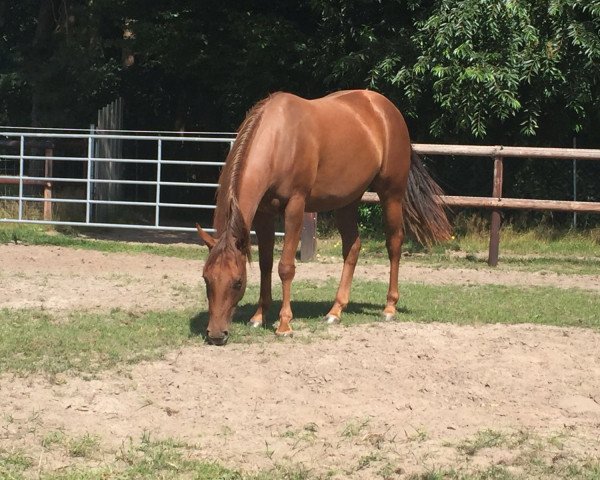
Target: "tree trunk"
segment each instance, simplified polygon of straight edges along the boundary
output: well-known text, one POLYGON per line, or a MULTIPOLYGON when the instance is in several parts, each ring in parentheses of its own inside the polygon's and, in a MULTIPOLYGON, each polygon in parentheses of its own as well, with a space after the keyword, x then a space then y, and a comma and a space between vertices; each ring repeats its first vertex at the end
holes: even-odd
POLYGON ((43 69, 44 64, 50 56, 52 52, 52 34, 56 25, 54 17, 53 4, 52 0, 41 0, 38 14, 36 30, 32 41, 27 70, 30 72, 30 80, 32 88, 32 99, 31 122, 31 126, 41 126, 43 122, 41 110, 41 105, 44 93, 40 81, 40 73, 43 69))
POLYGON ((6 22, 5 17, 7 2, 6 0, 0 0, 0 31, 4 26, 6 22))

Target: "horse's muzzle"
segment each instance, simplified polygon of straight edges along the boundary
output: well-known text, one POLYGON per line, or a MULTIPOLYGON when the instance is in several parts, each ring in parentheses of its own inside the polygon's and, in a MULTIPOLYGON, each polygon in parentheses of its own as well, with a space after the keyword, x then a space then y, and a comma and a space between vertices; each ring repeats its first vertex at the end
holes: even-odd
POLYGON ((226 330, 222 335, 218 336, 212 336, 207 332, 206 340, 208 344, 213 345, 219 346, 223 346, 227 343, 229 336, 228 332, 226 330))

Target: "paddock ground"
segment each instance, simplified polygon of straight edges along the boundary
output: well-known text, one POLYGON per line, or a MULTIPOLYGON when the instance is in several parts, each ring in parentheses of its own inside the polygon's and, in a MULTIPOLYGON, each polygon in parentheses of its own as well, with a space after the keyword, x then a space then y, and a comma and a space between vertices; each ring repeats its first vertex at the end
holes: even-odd
MULTIPOLYGON (((571 461, 579 465, 600 458, 600 334, 597 330, 526 325, 485 325, 419 324, 394 322, 331 328, 327 335, 306 342, 306 334, 281 342, 233 344, 220 348, 201 345, 174 350, 161 360, 130 365, 92 375, 1 374, 0 379, 0 452, 23 451, 34 460, 27 476, 79 466, 92 467, 112 462, 126 445, 144 438, 175 439, 184 443, 189 457, 211 460, 247 472, 267 470, 279 465, 302 465, 311 472, 309 478, 404 478, 450 468, 469 471, 499 466, 518 475, 528 454, 548 464, 571 461), (77 459, 66 448, 49 448, 46 440, 57 433, 68 439, 95 438, 94 454, 77 459)), ((0 308, 32 308, 56 311, 125 309, 135 311, 192 307, 196 293, 200 295, 201 262, 141 254, 104 253, 56 247, 1 245, 0 250, 0 308)), ((489 284, 554 286, 600 292, 600 275, 564 275, 466 269, 448 269, 406 265, 401 267, 401 281, 443 284, 489 284)), ((340 264, 316 263, 299 265, 298 278, 320 282, 339 275, 340 264)), ((358 266, 357 278, 386 281, 387 267, 378 265, 358 266)), ((258 266, 251 267, 250 282, 257 282, 258 266)))

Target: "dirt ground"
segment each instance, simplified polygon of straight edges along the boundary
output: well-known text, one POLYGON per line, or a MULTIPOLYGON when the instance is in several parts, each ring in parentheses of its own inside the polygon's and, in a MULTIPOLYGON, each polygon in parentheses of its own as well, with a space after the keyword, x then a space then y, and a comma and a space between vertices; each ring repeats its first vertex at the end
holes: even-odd
MULTIPOLYGON (((0 307, 18 308, 77 309, 97 310, 113 308, 136 310, 164 309, 195 306, 195 297, 182 298, 180 294, 182 287, 200 292, 201 284, 202 261, 198 261, 141 254, 133 255, 80 250, 57 247, 11 245, 0 245, 0 307)), ((564 275, 548 272, 526 272, 499 270, 495 271, 455 268, 432 268, 401 262, 400 282, 410 282, 436 284, 491 284, 553 286, 561 288, 577 288, 600 292, 600 275, 564 275)), ((338 279, 341 272, 341 263, 315 263, 297 263, 296 279, 322 282, 331 279, 338 279)), ((363 265, 359 263, 354 274, 357 279, 388 282, 389 266, 375 264, 363 265)), ((249 282, 259 283, 259 266, 255 261, 249 268, 249 282)), ((278 282, 276 270, 272 278, 278 282)))
MULTIPOLYGON (((56 469, 74 462, 68 455, 45 452, 40 444, 47 433, 61 430, 66 436, 98 435, 102 455, 110 455, 132 439, 137 442, 145 432, 155 438, 177 438, 196 446, 195 455, 251 471, 288 463, 308 465, 315 473, 337 471, 335 478, 382 478, 382 468, 392 466, 390 476, 426 471, 465 460, 457 445, 481 431, 524 432, 547 439, 560 437, 568 451, 582 458, 600 458, 600 333, 582 329, 516 325, 460 326, 441 324, 379 323, 349 328, 331 327, 329 337, 309 342, 294 339, 266 344, 230 345, 224 348, 204 346, 173 351, 164 360, 139 364, 126 370, 109 371, 90 378, 65 376, 60 378, 0 376, 0 450, 22 449, 39 454, 39 469, 56 469)), ((111 254, 53 247, 2 245, 0 249, 0 308, 42 308, 54 310, 123 308, 141 310, 194 307, 194 295, 180 295, 182 288, 194 292, 200 288, 201 262, 147 255, 111 254)), ((401 268, 401 281, 432 283, 546 285, 600 291, 600 275, 580 276, 463 269, 435 269, 404 264, 401 268)), ((320 281, 339 276, 340 264, 299 264, 297 278, 320 281)), ((385 265, 358 266, 356 278, 385 281, 388 273, 385 265)), ((469 460, 489 464, 510 464, 514 451, 509 448, 469 460)), ((257 282, 258 266, 251 267, 250 282, 257 282)))

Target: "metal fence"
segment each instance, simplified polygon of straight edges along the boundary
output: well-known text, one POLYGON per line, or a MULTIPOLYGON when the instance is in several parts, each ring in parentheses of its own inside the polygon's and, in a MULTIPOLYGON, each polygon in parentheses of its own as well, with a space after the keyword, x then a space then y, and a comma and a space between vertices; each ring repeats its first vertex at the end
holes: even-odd
POLYGON ((166 223, 161 214, 165 209, 213 210, 219 168, 223 165, 226 152, 232 145, 236 135, 228 133, 205 133, 189 134, 157 133, 79 132, 64 133, 57 131, 32 132, 0 130, 0 223, 14 222, 34 224, 182 231, 194 231, 193 222, 185 226, 166 223), (215 158, 197 160, 174 158, 164 152, 169 145, 185 143, 202 144, 218 144, 224 146, 222 153, 215 158), (184 203, 165 201, 163 193, 166 188, 210 189, 209 201, 184 203), (96 165, 109 162, 134 167, 133 178, 98 178, 96 165), (171 166, 182 168, 212 168, 207 181, 195 174, 179 181, 169 180, 164 171, 171 166), (98 144, 112 140, 125 142, 124 159, 99 153, 98 144), (127 193, 127 198, 105 198, 104 194, 98 196, 98 185, 122 185, 127 193), (99 221, 95 213, 95 207, 109 205, 121 209, 121 218, 99 221), (143 207, 153 210, 150 221, 147 217, 141 222, 127 216, 125 209, 143 207), (65 214, 56 216, 56 204, 78 206, 79 217, 74 219, 65 214), (127 143, 138 145, 144 142, 143 154, 128 157, 127 153, 141 148, 127 148, 127 143), (142 187, 147 189, 143 199, 131 192, 142 187), (146 178, 136 170, 147 168, 146 178), (62 165, 63 175, 57 173, 57 165, 62 165), (65 169, 65 162, 77 166, 65 169), (70 151, 65 145, 71 143, 70 151))
MULTIPOLYGON (((18 131, 0 129, 0 222, 179 231, 194 231, 195 220, 203 217, 205 227, 212 219, 212 213, 199 214, 192 220, 172 223, 172 217, 161 215, 166 210, 215 210, 214 193, 218 185, 218 174, 228 150, 235 140, 235 133, 188 133, 176 135, 171 132, 139 132, 123 134, 119 132, 97 131, 75 133, 18 131), (221 145, 221 151, 187 153, 187 159, 175 157, 173 144, 193 146, 221 145), (105 170, 96 167, 104 162, 132 168, 112 169, 120 174, 100 179, 98 173, 105 170), (97 215, 96 208, 111 205, 121 216, 106 221, 104 215, 97 215), (125 145, 109 156, 97 145, 117 140, 125 145), (79 217, 55 211, 56 204, 77 206, 79 217), (125 198, 106 198, 107 185, 118 185, 122 188, 111 191, 125 191, 125 198), (166 193, 166 189, 187 188, 190 202, 169 201, 169 197, 178 200, 187 195, 166 193), (141 219, 132 214, 132 209, 151 210, 141 219), (173 171, 166 173, 168 167, 177 167, 177 178, 173 179, 173 171), (70 189, 58 190, 61 185, 71 185, 70 189), (64 163, 80 166, 66 169, 64 163), (30 203, 38 206, 27 211, 30 203), (114 178, 119 175, 131 178, 114 178), (65 145, 71 143, 70 151, 65 145), (144 142, 144 148, 137 148, 144 142)), ((532 148, 491 146, 437 145, 414 144, 413 148, 418 153, 429 155, 453 155, 490 157, 495 160, 492 197, 444 197, 440 200, 450 206, 486 208, 492 209, 489 264, 497 264, 500 224, 499 209, 537 209, 600 213, 600 202, 585 202, 503 198, 502 193, 502 161, 506 157, 600 160, 600 150, 532 148)), ((314 254, 316 243, 316 214, 306 214, 302 240, 302 259, 310 259, 314 254)), ((378 202, 377 195, 369 192, 362 197, 364 202, 378 202)))

